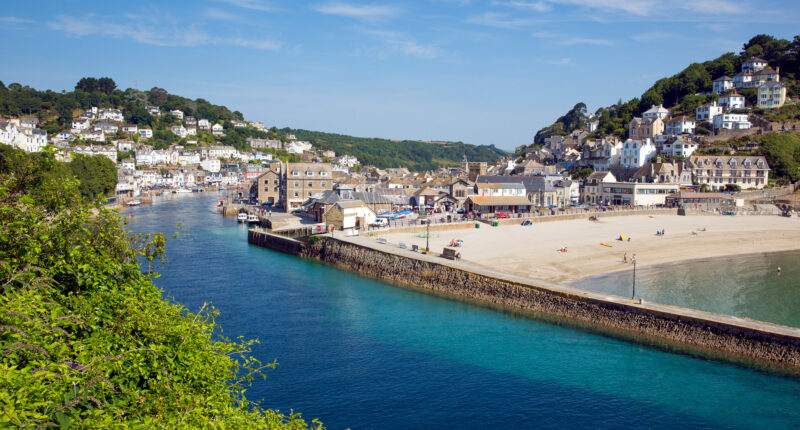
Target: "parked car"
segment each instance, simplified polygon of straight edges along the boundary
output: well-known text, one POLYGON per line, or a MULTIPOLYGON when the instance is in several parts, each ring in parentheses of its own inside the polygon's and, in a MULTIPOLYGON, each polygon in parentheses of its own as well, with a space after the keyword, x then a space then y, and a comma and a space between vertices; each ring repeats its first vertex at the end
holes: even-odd
POLYGON ((303 215, 306 213, 305 209, 301 208, 299 208, 291 211, 292 214, 303 215))
POLYGON ((383 227, 388 226, 388 220, 385 218, 377 218, 371 225, 370 223, 371 226, 376 227, 383 227))
POLYGON ((497 212, 496 214, 496 218, 511 218, 511 217, 508 213, 502 212, 497 212))

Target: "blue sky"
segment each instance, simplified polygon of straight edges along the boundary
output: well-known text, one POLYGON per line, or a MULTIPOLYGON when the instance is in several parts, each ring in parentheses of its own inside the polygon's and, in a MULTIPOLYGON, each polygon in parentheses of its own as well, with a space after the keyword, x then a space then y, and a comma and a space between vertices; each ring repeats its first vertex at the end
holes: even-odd
POLYGON ((224 0, 156 1, 8 1, 0 14, 0 33, 5 59, 0 76, 4 83, 18 82, 42 89, 71 89, 82 76, 111 76, 121 88, 163 87, 172 93, 225 105, 265 124, 395 139, 456 140, 477 144, 492 144, 507 149, 530 142, 536 130, 548 124, 582 100, 590 110, 641 94, 654 80, 678 72, 691 62, 709 60, 727 51, 738 52, 744 42, 759 32, 789 39, 799 32, 800 2, 765 0, 513 0, 503 1, 435 0, 408 2, 224 0))

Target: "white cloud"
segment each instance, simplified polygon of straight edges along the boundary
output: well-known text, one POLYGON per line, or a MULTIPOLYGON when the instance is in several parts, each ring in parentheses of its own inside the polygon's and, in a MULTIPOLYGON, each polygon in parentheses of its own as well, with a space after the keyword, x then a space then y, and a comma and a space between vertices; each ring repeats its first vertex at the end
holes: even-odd
POLYGON ((372 20, 391 17, 399 13, 398 9, 392 7, 379 5, 358 5, 335 2, 320 4, 312 6, 313 10, 324 14, 341 16, 367 20, 372 20))
POLYGON ((87 15, 83 17, 76 17, 61 15, 48 25, 53 29, 62 31, 73 37, 94 36, 102 36, 120 39, 129 39, 139 43, 157 46, 172 47, 188 47, 216 45, 245 47, 262 50, 278 50, 281 46, 281 42, 265 39, 252 39, 225 37, 218 37, 210 35, 194 24, 184 25, 163 16, 156 18, 152 16, 146 19, 136 15, 126 15, 127 21, 120 19, 111 20, 93 15, 87 15))
POLYGON ((257 0, 216 0, 216 1, 233 5, 242 8, 260 11, 272 11, 276 9, 274 7, 264 2, 257 0))
POLYGON ((538 12, 545 12, 551 10, 552 8, 551 4, 544 0, 532 1, 524 1, 514 0, 512 1, 493 1, 492 3, 493 5, 510 7, 521 10, 526 10, 538 12))
POLYGON ((442 51, 438 48, 432 45, 426 45, 418 43, 411 38, 401 33, 397 32, 381 30, 363 29, 359 29, 360 32, 371 36, 385 44, 385 47, 376 51, 376 55, 380 58, 386 58, 392 54, 398 53, 406 55, 429 59, 436 59, 442 55, 442 51))
POLYGON ((565 45, 586 45, 607 46, 611 46, 615 43, 613 41, 605 39, 586 38, 580 37, 574 37, 563 40, 561 43, 565 45))
POLYGON ((509 17, 508 15, 499 13, 489 12, 483 14, 474 16, 467 18, 466 22, 473 24, 499 28, 519 28, 533 25, 539 22, 539 21, 533 19, 509 17))
POLYGON ((203 11, 203 16, 211 19, 227 21, 237 21, 241 19, 238 15, 224 10, 213 8, 208 8, 203 11))
POLYGON ((559 59, 544 61, 548 64, 559 66, 573 66, 575 65, 572 60, 573 59, 567 58, 563 58, 559 59))
POLYGON ((11 16, 6 17, 0 17, 0 23, 5 25, 12 26, 27 24, 33 23, 34 21, 27 19, 11 16))
POLYGON ((613 41, 605 39, 590 38, 582 37, 573 37, 557 33, 543 31, 539 31, 531 34, 532 37, 542 39, 559 39, 554 42, 557 44, 570 46, 571 45, 584 45, 607 46, 615 45, 613 41))
POLYGON ((668 39, 674 38, 675 36, 669 33, 663 32, 646 32, 632 36, 633 39, 640 42, 649 42, 668 39))

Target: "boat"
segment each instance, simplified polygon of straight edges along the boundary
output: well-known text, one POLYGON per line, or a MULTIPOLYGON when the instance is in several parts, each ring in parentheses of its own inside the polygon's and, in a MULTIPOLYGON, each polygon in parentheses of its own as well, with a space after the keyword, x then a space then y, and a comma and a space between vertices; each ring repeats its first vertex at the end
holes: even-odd
POLYGON ((127 203, 127 206, 137 206, 141 205, 141 204, 140 200, 132 200, 127 203))
POLYGON ((189 189, 183 188, 181 188, 176 191, 178 193, 190 193, 193 192, 189 189))
POLYGON ((237 216, 237 221, 240 223, 244 223, 248 221, 248 214, 244 212, 240 212, 237 216))
POLYGON ((251 214, 249 216, 248 214, 247 220, 248 224, 258 224, 260 223, 260 219, 257 215, 251 214))

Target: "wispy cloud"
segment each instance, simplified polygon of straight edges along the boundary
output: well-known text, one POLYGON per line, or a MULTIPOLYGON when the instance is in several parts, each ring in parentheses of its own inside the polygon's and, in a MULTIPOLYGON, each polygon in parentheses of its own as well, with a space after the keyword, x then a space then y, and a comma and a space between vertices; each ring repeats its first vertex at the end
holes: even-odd
POLYGON ((312 9, 323 14, 341 16, 365 20, 374 20, 391 17, 396 15, 400 12, 397 8, 381 5, 359 5, 336 2, 328 2, 330 3, 319 4, 311 6, 312 9))
POLYGON ((530 26, 538 23, 540 21, 533 19, 512 17, 506 14, 491 12, 487 12, 480 15, 477 15, 467 18, 466 22, 473 24, 499 28, 518 28, 530 26))
POLYGON ((64 32, 73 37, 94 36, 102 36, 121 39, 129 39, 139 43, 157 46, 170 47, 189 47, 217 45, 222 46, 234 46, 273 51, 280 49, 282 44, 277 41, 266 39, 255 39, 231 37, 217 37, 207 33, 196 24, 183 24, 163 16, 156 18, 143 19, 136 15, 127 15, 123 18, 112 20, 99 17, 95 15, 87 15, 83 17, 76 17, 65 15, 57 16, 55 21, 49 23, 50 28, 64 32))
POLYGON ((552 5, 545 0, 531 1, 526 1, 515 0, 511 1, 493 1, 491 5, 510 7, 521 10, 525 10, 539 12, 544 12, 548 11, 552 9, 552 5))
POLYGON ((545 63, 558 66, 573 66, 575 65, 571 58, 562 58, 561 59, 547 60, 545 63))
POLYGON ((544 31, 539 31, 530 34, 532 37, 542 39, 556 39, 555 44, 571 46, 572 45, 584 45, 607 46, 611 46, 615 44, 613 41, 606 39, 579 37, 574 37, 557 33, 544 31))
POLYGON ((606 46, 610 46, 615 45, 613 41, 605 39, 588 38, 580 37, 571 37, 573 38, 568 38, 560 42, 565 45, 585 45, 606 46))
POLYGON ((663 32, 646 32, 632 36, 632 40, 633 39, 640 42, 652 42, 654 41, 670 39, 675 37, 675 35, 669 33, 663 32))
POLYGON ((27 19, 16 17, 10 16, 5 17, 0 17, 0 23, 4 25, 11 26, 15 26, 34 23, 34 21, 27 19))
POLYGON ((238 7, 252 10, 263 11, 272 11, 276 9, 276 8, 269 4, 265 2, 258 0, 217 0, 215 1, 233 5, 238 7))
POLYGON ((207 8, 202 12, 204 17, 216 20, 229 21, 238 21, 241 17, 235 14, 225 10, 214 8, 207 8))
POLYGON ((364 34, 371 36, 384 44, 384 48, 374 51, 379 58, 387 58, 392 54, 399 53, 405 55, 418 57, 428 59, 436 59, 442 55, 442 51, 434 45, 427 45, 419 43, 403 33, 391 31, 366 29, 359 29, 358 31, 364 34))

